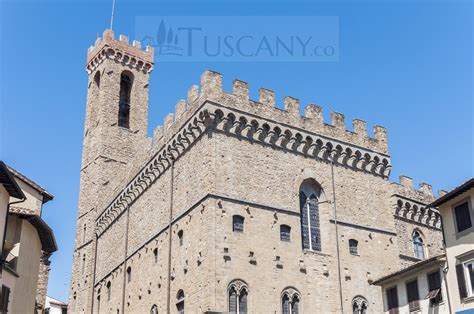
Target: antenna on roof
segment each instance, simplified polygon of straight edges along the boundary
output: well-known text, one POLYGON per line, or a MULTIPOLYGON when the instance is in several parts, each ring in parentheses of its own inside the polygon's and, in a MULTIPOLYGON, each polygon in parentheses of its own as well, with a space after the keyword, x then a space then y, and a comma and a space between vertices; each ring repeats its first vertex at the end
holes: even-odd
POLYGON ((114 11, 115 9, 115 0, 112 0, 112 9, 111 16, 110 29, 112 30, 113 28, 114 11))

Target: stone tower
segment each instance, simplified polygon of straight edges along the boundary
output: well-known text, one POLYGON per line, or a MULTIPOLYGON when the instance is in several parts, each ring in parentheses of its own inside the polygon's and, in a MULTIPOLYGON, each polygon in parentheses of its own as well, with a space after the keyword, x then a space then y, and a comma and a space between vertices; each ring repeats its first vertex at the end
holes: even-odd
POLYGON ((140 42, 134 41, 129 45, 127 37, 121 35, 115 40, 113 30, 106 30, 103 34, 103 38, 97 38, 95 46, 88 48, 86 70, 89 76, 80 181, 78 212, 69 304, 75 307, 70 310, 75 313, 91 312, 95 262, 96 239, 94 230, 96 217, 104 207, 103 202, 115 194, 113 190, 130 170, 132 159, 136 159, 149 145, 147 138, 148 112, 148 90, 149 76, 153 68, 153 49, 148 47, 142 51, 140 42))

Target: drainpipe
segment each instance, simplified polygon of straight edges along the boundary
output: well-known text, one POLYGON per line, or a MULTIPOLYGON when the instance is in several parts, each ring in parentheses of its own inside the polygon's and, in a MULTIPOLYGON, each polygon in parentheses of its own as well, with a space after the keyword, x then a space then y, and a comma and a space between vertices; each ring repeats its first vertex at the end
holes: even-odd
POLYGON ((449 270, 449 261, 446 249, 446 240, 444 227, 443 220, 441 213, 439 213, 441 221, 441 226, 443 238, 443 248, 445 253, 446 263, 446 267, 442 269, 443 276, 446 289, 446 293, 449 311, 449 313, 453 313, 451 307, 451 302, 449 292, 448 282, 447 277, 447 273, 449 270))
POLYGON ((91 310, 91 314, 95 313, 94 312, 94 308, 95 290, 96 270, 97 256, 97 249, 98 237, 96 233, 94 231, 94 245, 95 249, 94 254, 93 276, 92 277, 92 291, 91 310))
POLYGON ((130 208, 129 207, 127 208, 126 223, 125 238, 124 259, 123 263, 124 267, 123 273, 123 277, 122 304, 122 313, 125 313, 125 297, 126 293, 127 269, 127 264, 128 246, 129 216, 130 212, 130 208))
POLYGON ((334 167, 334 155, 331 159, 331 175, 332 179, 333 199, 333 203, 334 219, 336 238, 337 261, 338 266, 338 270, 339 292, 340 304, 341 310, 341 314, 344 313, 343 301, 342 288, 341 269, 340 258, 339 239, 338 230, 337 217, 336 196, 335 190, 334 167))
POLYGON ((170 176, 170 191, 169 214, 169 221, 168 230, 169 236, 168 259, 168 266, 167 289, 167 313, 170 314, 171 312, 171 304, 170 306, 171 298, 171 272, 172 250, 172 228, 173 206, 173 195, 174 173, 174 158, 175 157, 171 156, 170 176))

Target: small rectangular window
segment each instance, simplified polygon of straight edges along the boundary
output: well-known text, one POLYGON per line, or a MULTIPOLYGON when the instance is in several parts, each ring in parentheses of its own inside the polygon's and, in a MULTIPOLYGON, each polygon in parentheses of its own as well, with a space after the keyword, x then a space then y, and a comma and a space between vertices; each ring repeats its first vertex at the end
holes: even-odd
POLYGON ((244 230, 244 217, 238 215, 234 215, 233 218, 233 231, 236 232, 243 232, 244 230))
POLYGON ((430 274, 428 274, 428 286, 429 292, 426 298, 431 300, 431 305, 435 305, 439 304, 442 300, 441 285, 441 278, 440 273, 441 272, 437 271, 430 274))
POLYGON ((392 314, 398 313, 398 306, 399 308, 398 301, 398 296, 397 287, 395 286, 391 288, 386 290, 387 302, 389 313, 392 314))
POLYGON ((472 223, 469 210, 469 206, 468 202, 464 202, 454 208, 456 224, 457 226, 457 232, 461 232, 468 229, 472 227, 472 223))

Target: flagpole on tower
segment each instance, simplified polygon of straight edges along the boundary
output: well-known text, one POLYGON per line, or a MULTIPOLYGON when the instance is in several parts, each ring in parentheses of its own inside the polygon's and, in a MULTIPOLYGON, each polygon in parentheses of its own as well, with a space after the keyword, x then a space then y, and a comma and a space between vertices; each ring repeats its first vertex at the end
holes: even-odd
POLYGON ((112 30, 113 28, 114 11, 115 9, 115 0, 112 0, 112 10, 111 14, 110 29, 112 30))

